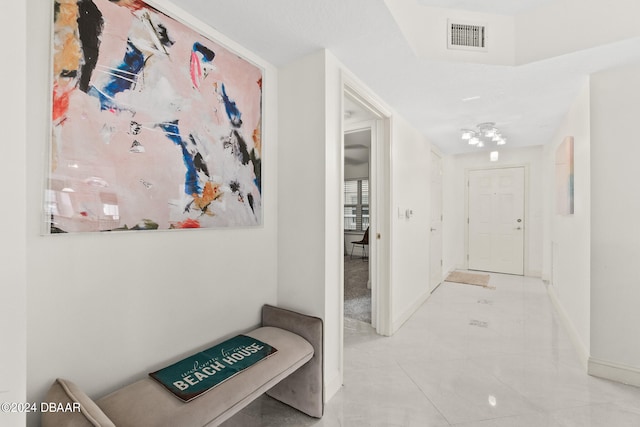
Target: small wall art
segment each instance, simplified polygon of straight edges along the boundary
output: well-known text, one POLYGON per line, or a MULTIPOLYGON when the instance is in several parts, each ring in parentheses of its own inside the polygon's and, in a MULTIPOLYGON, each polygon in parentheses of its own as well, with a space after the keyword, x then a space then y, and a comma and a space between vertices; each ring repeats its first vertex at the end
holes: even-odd
POLYGON ((559 146, 556 151, 555 161, 556 171, 556 213, 560 215, 569 215, 574 214, 574 138, 568 135, 559 146))
POLYGON ((52 56, 52 112, 49 171, 45 193, 45 221, 47 233, 258 226, 262 224, 262 69, 191 28, 140 0, 58 0, 54 2, 52 56))

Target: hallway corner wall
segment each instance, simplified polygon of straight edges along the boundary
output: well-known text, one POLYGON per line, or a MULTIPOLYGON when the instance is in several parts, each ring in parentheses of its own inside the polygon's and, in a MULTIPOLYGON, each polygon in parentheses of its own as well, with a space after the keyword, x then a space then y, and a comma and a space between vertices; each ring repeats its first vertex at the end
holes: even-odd
MULTIPOLYGON (((24 95, 27 85, 26 55, 27 21, 26 3, 20 2, 0 16, 2 39, 17 41, 13 43, 5 43, 5 57, 11 65, 2 68, 3 81, 8 82, 4 85, 2 109, 4 138, 5 142, 2 153, 3 166, 0 170, 0 191, 3 208, 0 213, 0 222, 3 226, 3 233, 0 245, 0 288, 2 292, 0 299, 0 323, 3 333, 2 343, 0 347, 0 402, 27 402, 26 387, 26 362, 27 346, 26 337, 27 317, 26 294, 27 290, 26 247, 27 210, 26 205, 27 196, 25 163, 27 163, 26 150, 26 138, 28 114, 26 108, 26 99, 24 95)), ((0 425, 10 427, 19 427, 25 425, 25 414, 0 412, 0 425)))
POLYGON ((640 213, 640 169, 637 164, 640 157, 640 146, 637 134, 637 126, 640 115, 640 63, 592 74, 591 79, 591 250, 591 358, 589 362, 589 373, 640 386, 640 342, 637 338, 640 321, 640 277, 638 266, 640 255, 640 228, 637 224, 640 213))
POLYGON ((563 318, 573 342, 585 367, 589 356, 590 342, 590 300, 591 296, 589 264, 590 260, 590 226, 591 222, 590 163, 591 140, 590 133, 590 97, 589 82, 586 77, 583 86, 553 138, 544 148, 544 210, 543 278, 549 282, 549 294, 563 318), (574 176, 573 180, 574 194, 574 213, 570 215, 561 215, 556 213, 556 150, 567 136, 572 136, 574 143, 574 176))

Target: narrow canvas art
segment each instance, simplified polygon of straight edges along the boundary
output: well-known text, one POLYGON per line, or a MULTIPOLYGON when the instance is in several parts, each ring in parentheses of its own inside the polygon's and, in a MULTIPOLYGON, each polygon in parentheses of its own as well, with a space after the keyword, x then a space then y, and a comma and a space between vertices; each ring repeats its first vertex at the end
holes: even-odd
POLYGON ((556 151, 556 213, 560 215, 569 215, 574 214, 574 142, 573 137, 569 136, 564 138, 563 142, 559 145, 556 151))
POLYGON ((49 171, 45 196, 45 220, 47 231, 53 233, 75 232, 256 226, 262 224, 262 69, 141 0, 56 0, 54 4, 52 88, 52 117, 49 171))

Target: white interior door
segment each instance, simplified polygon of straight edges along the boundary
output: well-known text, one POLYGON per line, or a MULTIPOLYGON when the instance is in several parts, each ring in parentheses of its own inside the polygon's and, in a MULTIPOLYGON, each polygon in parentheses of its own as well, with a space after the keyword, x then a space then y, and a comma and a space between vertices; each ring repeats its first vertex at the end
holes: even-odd
POLYGON ((432 291, 442 282, 442 184, 442 159, 436 153, 431 152, 431 182, 430 187, 431 191, 430 202, 431 206, 430 223, 430 273, 429 290, 432 291))
POLYGON ((478 270, 521 275, 524 273, 524 229, 525 225, 524 210, 524 167, 519 167, 509 168, 473 171, 469 171, 468 210, 468 269, 473 270, 478 270))

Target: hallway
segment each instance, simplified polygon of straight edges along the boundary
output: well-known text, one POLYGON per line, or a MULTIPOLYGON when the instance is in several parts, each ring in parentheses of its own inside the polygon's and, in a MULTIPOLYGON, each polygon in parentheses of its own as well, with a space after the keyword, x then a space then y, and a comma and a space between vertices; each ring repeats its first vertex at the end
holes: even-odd
POLYGON ((582 366, 540 280, 526 277, 492 274, 490 283, 495 289, 444 282, 431 297, 393 337, 380 337, 366 324, 345 318, 345 376, 343 389, 329 401, 322 420, 311 419, 269 398, 261 397, 224 426, 343 426, 347 427, 382 426, 534 427, 640 426, 640 389, 588 376, 582 366))

